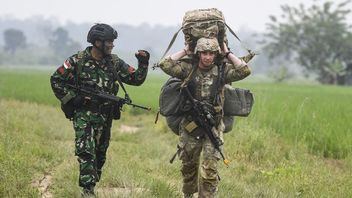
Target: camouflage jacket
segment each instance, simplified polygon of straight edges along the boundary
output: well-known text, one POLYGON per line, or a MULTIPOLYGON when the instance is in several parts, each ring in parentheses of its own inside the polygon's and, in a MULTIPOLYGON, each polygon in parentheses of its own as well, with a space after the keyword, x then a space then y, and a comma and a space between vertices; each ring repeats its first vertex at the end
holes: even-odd
POLYGON ((95 60, 90 53, 92 47, 87 47, 85 50, 71 56, 61 65, 51 77, 51 85, 57 98, 64 104, 71 100, 77 94, 65 85, 70 84, 75 85, 78 80, 78 85, 83 85, 96 88, 107 93, 116 95, 118 91, 118 83, 114 77, 114 73, 120 77, 121 81, 127 84, 137 86, 142 84, 146 78, 148 69, 149 68, 141 66, 136 70, 117 56, 118 55, 113 54, 101 60, 95 60), (80 67, 79 77, 76 75, 78 67, 80 67), (117 71, 115 73, 111 70, 117 71))
MULTIPOLYGON (((196 69, 193 82, 194 88, 193 92, 195 99, 202 101, 206 101, 215 105, 222 106, 224 100, 223 87, 219 88, 215 86, 219 76, 218 67, 214 64, 211 69, 207 71, 202 70, 198 68, 196 69), (214 100, 215 92, 219 91, 220 98, 214 100)), ((169 58, 164 58, 159 64, 160 68, 166 73, 171 76, 183 80, 187 78, 192 70, 193 67, 191 63, 193 61, 188 57, 176 61, 169 58)), ((247 65, 246 66, 238 67, 230 63, 226 63, 224 70, 224 83, 227 84, 236 81, 241 80, 250 75, 250 71, 247 65)))

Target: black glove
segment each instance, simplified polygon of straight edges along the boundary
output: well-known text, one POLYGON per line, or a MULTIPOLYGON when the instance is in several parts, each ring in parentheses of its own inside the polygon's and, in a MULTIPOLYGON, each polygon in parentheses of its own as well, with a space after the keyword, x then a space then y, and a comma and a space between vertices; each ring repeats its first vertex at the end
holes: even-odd
POLYGON ((78 95, 72 99, 73 101, 73 106, 76 108, 80 108, 84 105, 85 101, 85 98, 83 96, 79 95, 78 95))
POLYGON ((148 51, 144 50, 138 50, 138 51, 135 55, 136 59, 137 58, 139 66, 140 65, 147 65, 147 66, 149 65, 149 61, 150 55, 148 51))

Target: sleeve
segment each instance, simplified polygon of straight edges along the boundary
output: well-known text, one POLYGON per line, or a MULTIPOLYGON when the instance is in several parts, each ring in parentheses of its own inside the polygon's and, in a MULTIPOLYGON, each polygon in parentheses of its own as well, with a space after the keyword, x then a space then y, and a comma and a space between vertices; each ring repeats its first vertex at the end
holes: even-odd
POLYGON ((159 64, 159 67, 167 74, 173 77, 175 77, 183 80, 184 79, 186 78, 191 71, 192 69, 192 65, 189 63, 182 61, 182 59, 177 61, 175 60, 173 60, 169 57, 162 59, 159 64))
POLYGON ((225 68, 225 83, 228 83, 241 80, 245 78, 251 74, 251 72, 248 66, 249 65, 236 66, 232 64, 228 63, 226 63, 225 68))
POLYGON ((50 79, 51 86, 54 93, 57 98, 64 104, 65 104, 69 101, 74 97, 76 96, 75 92, 67 87, 67 84, 74 84, 74 73, 77 59, 78 58, 74 55, 65 60, 64 62, 53 74, 50 79))
POLYGON ((132 66, 126 63, 121 59, 119 59, 117 65, 118 63, 117 67, 119 71, 119 76, 121 79, 121 81, 127 84, 132 85, 138 86, 142 84, 145 80, 148 72, 148 67, 143 67, 139 66, 137 70, 132 66))

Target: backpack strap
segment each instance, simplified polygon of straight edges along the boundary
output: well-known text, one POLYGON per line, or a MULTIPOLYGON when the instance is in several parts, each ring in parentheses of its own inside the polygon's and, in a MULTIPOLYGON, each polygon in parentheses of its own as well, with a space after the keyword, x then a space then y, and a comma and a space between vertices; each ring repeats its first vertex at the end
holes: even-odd
POLYGON ((117 65, 119 61, 118 62, 118 57, 116 56, 112 56, 110 60, 108 60, 108 67, 112 67, 111 68, 113 75, 114 80, 117 80, 119 84, 123 90, 125 94, 125 99, 129 101, 130 102, 132 102, 131 98, 129 96, 121 79, 119 75, 120 70, 119 72, 117 72, 115 65, 117 65))
POLYGON ((232 35, 236 37, 236 39, 240 42, 242 47, 245 48, 251 55, 253 53, 252 50, 251 50, 246 46, 244 45, 240 39, 230 27, 229 25, 225 23, 226 26, 229 30, 232 35))
POLYGON ((237 40, 241 42, 241 40, 240 39, 230 27, 229 25, 225 23, 226 27, 229 29, 230 33, 236 37, 237 39, 237 40))
POLYGON ((222 64, 218 65, 217 64, 218 70, 218 78, 216 82, 216 86, 212 89, 213 100, 213 104, 216 104, 216 101, 225 84, 224 76, 225 77, 224 71, 226 63, 227 62, 222 62, 222 64))
POLYGON ((181 87, 181 89, 186 86, 187 86, 190 81, 194 78, 196 71, 197 67, 197 63, 195 62, 194 61, 192 65, 192 69, 191 71, 182 83, 180 87, 181 87))
POLYGON ((175 33, 168 46, 161 59, 163 59, 168 52, 172 46, 177 37, 178 34, 182 28, 183 27, 179 28, 179 30, 175 33))
MULTIPOLYGON (((172 46, 177 37, 178 34, 182 28, 183 27, 179 28, 177 32, 175 33, 168 46, 164 53, 160 59, 161 60, 163 59, 168 52, 172 46)), ((157 63, 151 68, 156 69, 154 68, 158 67, 158 63, 157 63)))
POLYGON ((75 84, 77 87, 80 83, 80 74, 82 73, 82 69, 84 65, 86 58, 85 51, 82 51, 78 52, 77 56, 78 60, 75 71, 76 71, 75 80, 75 84))

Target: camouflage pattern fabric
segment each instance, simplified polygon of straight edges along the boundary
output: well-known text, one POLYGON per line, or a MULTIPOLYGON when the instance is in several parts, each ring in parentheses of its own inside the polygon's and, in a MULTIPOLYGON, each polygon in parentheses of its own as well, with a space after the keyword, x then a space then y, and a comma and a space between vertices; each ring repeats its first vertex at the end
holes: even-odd
MULTIPOLYGON (((52 87, 56 96, 62 103, 66 103, 72 99, 78 94, 65 85, 69 83, 75 85, 76 75, 76 71, 80 66, 82 70, 79 76, 79 85, 89 86, 107 93, 116 95, 118 91, 118 83, 114 81, 112 69, 116 70, 123 83, 134 85, 141 85, 144 81, 148 71, 147 67, 139 66, 136 71, 133 67, 129 65, 115 55, 108 56, 101 60, 95 60, 91 55, 91 46, 83 51, 73 55, 66 60, 56 71, 51 78, 52 87)), ((73 125, 75 132, 75 154, 78 158, 80 167, 79 186, 84 187, 94 186, 98 182, 101 176, 103 166, 106 160, 106 154, 109 144, 112 118, 110 114, 105 112, 112 112, 108 110, 104 112, 92 110, 92 106, 108 105, 106 103, 93 98, 81 108, 75 109, 73 121, 73 125)))
POLYGON ((119 76, 124 83, 132 85, 141 85, 144 81, 146 77, 147 73, 147 67, 140 67, 136 70, 131 66, 126 63, 116 55, 114 54, 103 59, 98 61, 93 58, 90 53, 91 47, 87 47, 86 50, 76 54, 68 58, 56 71, 52 76, 53 81, 52 84, 56 97, 64 103, 74 97, 75 95, 71 90, 64 86, 65 83, 70 83, 74 84, 75 76, 75 69, 79 63, 82 65, 82 71, 80 74, 80 84, 84 85, 88 85, 96 88, 111 94, 116 94, 118 87, 117 83, 113 79, 113 73, 107 65, 111 62, 115 70, 119 72, 119 76))
MULTIPOLYGON (((218 181, 219 183, 218 176, 217 163, 221 156, 219 152, 214 147, 207 136, 195 136, 191 133, 200 134, 205 134, 199 126, 193 130, 199 132, 190 132, 187 127, 192 122, 192 118, 189 118, 190 116, 185 115, 180 124, 180 141, 178 146, 180 149, 179 157, 182 162, 182 166, 181 170, 183 177, 183 193, 188 195, 199 191, 199 197, 204 197, 209 198, 214 197, 217 191, 218 181), (202 160, 200 158, 202 152, 202 160), (198 174, 201 177, 198 179, 198 174)), ((215 83, 218 77, 218 67, 214 64, 211 69, 207 71, 204 71, 197 68, 195 72, 194 81, 195 87, 193 91, 195 99, 209 103, 213 102, 212 94, 212 90, 214 90, 215 83)), ((169 57, 163 59, 159 64, 161 69, 170 76, 184 80, 192 70, 192 65, 190 64, 189 57, 176 61, 169 57)), ((250 73, 248 66, 236 66, 227 62, 224 69, 224 77, 225 83, 241 80, 248 76, 250 73)), ((219 114, 220 119, 218 121, 214 132, 217 133, 221 140, 223 141, 223 132, 225 128, 222 118, 223 118, 223 114, 221 110, 219 114)), ((212 105, 222 107, 224 98, 223 92, 223 87, 219 94, 221 100, 217 101, 218 103, 212 105)))
POLYGON ((78 156, 78 161, 80 165, 79 185, 83 187, 88 186, 94 186, 96 182, 98 182, 101 176, 101 169, 105 163, 106 157, 106 152, 109 145, 111 123, 111 119, 107 123, 103 117, 97 114, 98 113, 90 114, 85 111, 76 112, 73 122, 75 133, 75 155, 78 156))
POLYGON ((215 38, 201 38, 197 40, 197 43, 195 48, 194 53, 197 54, 197 52, 210 51, 214 51, 212 52, 218 51, 216 52, 221 53, 221 50, 217 39, 215 38))
MULTIPOLYGON (((159 64, 160 68, 167 74, 173 77, 180 78, 178 79, 184 80, 192 70, 192 65, 189 63, 191 62, 189 57, 186 57, 178 61, 173 60, 169 57, 165 57, 167 58, 162 59, 159 64)), ((248 76, 251 73, 248 66, 247 65, 243 66, 236 66, 230 63, 226 63, 224 71, 225 73, 225 83, 230 83, 232 82, 241 80, 248 76)), ((213 65, 213 69, 218 68, 213 65)), ((212 72, 212 70, 209 71, 212 72)))
POLYGON ((186 12, 183 18, 182 26, 182 30, 184 34, 185 42, 189 45, 191 50, 193 50, 197 40, 202 37, 211 38, 215 37, 219 39, 220 43, 227 40, 226 37, 226 30, 225 21, 223 13, 219 10, 215 8, 210 8, 208 9, 201 9, 191 10, 186 12))
MULTIPOLYGON (((218 176, 217 163, 221 157, 220 154, 214 147, 207 136, 205 136, 198 138, 191 136, 185 127, 190 122, 186 119, 181 120, 180 135, 180 141, 178 147, 180 148, 179 159, 182 160, 182 166, 181 171, 183 178, 183 193, 188 194, 192 194, 199 191, 199 197, 209 198, 214 197, 217 191, 217 187, 219 182, 218 176), (202 160, 200 160, 201 153, 202 151, 202 160), (199 182, 198 180, 199 174, 200 175, 199 182)), ((223 142, 223 134, 224 126, 221 122, 216 129, 216 133, 220 138, 223 142)))

